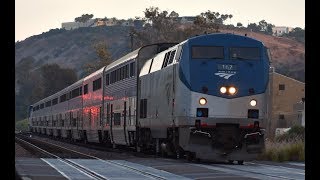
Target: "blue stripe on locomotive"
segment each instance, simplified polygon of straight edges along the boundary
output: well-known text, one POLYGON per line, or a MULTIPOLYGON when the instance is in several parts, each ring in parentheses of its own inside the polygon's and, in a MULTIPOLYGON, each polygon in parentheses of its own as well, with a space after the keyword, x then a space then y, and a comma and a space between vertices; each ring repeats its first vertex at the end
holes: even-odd
POLYGON ((218 33, 216 34, 204 35, 191 38, 183 45, 182 55, 180 60, 179 77, 184 84, 192 91, 196 92, 203 93, 202 87, 206 86, 209 91, 205 94, 228 98, 235 98, 249 95, 249 89, 250 88, 254 88, 254 93, 250 94, 251 95, 264 93, 267 87, 269 76, 269 62, 267 53, 262 42, 256 40, 245 36, 230 34, 224 34, 218 33), (224 46, 224 55, 225 59, 191 59, 191 47, 194 46, 224 46), (259 47, 261 59, 259 60, 229 60, 229 47, 259 47), (214 74, 218 72, 218 64, 232 64, 237 66, 236 74, 226 79, 214 74), (221 94, 219 90, 221 86, 225 86, 230 85, 235 86, 238 90, 235 95, 231 96, 221 94))

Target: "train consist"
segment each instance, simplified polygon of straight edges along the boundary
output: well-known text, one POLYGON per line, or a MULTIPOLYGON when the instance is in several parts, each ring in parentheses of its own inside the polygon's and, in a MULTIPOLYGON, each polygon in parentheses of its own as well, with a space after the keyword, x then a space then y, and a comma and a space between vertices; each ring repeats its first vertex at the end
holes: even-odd
POLYGON ((30 106, 29 115, 30 131, 56 137, 88 142, 105 143, 115 147, 120 145, 129 146, 139 151, 152 151, 165 154, 180 156, 185 155, 189 158, 195 158, 211 160, 236 160, 240 165, 245 160, 253 159, 264 150, 264 132, 263 125, 267 118, 267 107, 269 62, 268 50, 261 42, 246 36, 219 33, 196 36, 179 43, 159 43, 142 47, 126 55, 60 91, 30 106))

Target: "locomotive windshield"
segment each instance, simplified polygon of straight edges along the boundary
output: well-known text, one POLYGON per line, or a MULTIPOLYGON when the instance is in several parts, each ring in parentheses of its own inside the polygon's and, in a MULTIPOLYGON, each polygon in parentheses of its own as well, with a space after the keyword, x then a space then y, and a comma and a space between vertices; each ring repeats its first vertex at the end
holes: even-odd
POLYGON ((230 59, 236 59, 255 60, 259 60, 260 58, 260 53, 259 48, 251 47, 234 47, 230 48, 230 59))
POLYGON ((224 59, 224 51, 223 53, 224 48, 221 46, 193 46, 192 49, 192 58, 195 59, 224 59))

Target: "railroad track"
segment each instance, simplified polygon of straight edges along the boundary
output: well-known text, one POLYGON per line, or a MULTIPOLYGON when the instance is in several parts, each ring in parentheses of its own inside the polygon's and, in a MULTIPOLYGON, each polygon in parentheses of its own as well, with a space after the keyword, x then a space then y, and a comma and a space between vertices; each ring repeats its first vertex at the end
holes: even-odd
MULTIPOLYGON (((167 169, 164 170, 174 174, 179 171, 178 168, 173 168, 170 172, 168 166, 176 167, 180 163, 182 170, 184 166, 189 166, 205 168, 209 171, 223 172, 226 176, 239 177, 245 177, 261 179, 304 179, 305 171, 306 170, 293 168, 288 167, 264 164, 259 162, 245 162, 244 165, 240 165, 221 163, 209 163, 211 162, 203 163, 191 163, 186 160, 172 161, 172 164, 168 161, 164 159, 156 159, 152 160, 151 157, 151 161, 155 161, 154 164, 160 163, 164 162, 164 166, 162 164, 158 167, 155 165, 155 168, 164 167, 167 169)), ((69 149, 43 141, 44 144, 39 146, 44 146, 43 148, 49 149, 44 151, 40 150, 36 150, 41 152, 41 156, 45 157, 58 159, 85 174, 93 179, 109 179, 104 176, 100 174, 90 170, 87 165, 79 160, 71 159, 65 159, 71 157, 75 158, 75 157, 92 160, 96 164, 109 164, 114 167, 115 166, 120 169, 124 168, 129 171, 142 175, 148 179, 169 179, 164 177, 162 173, 154 174, 149 172, 136 166, 132 166, 130 163, 126 163, 123 161, 102 160, 100 156, 98 157, 69 149), (46 153, 45 151, 54 151, 50 154, 46 153), (50 147, 50 148, 47 147, 52 145, 57 148, 50 147)), ((47 159, 41 159, 49 164, 52 163, 47 159)), ((187 177, 190 175, 186 174, 181 174, 182 176, 187 177)), ((141 161, 141 164, 144 164, 143 161, 141 161)), ((23 140, 16 140, 23 142, 23 140)), ((25 137, 27 142, 28 138, 25 137)), ((150 166, 146 164, 145 165, 150 166)))
POLYGON ((124 168, 136 173, 139 174, 146 176, 153 179, 167 179, 158 175, 154 174, 132 167, 128 165, 112 161, 106 161, 97 157, 79 152, 74 150, 68 149, 64 147, 50 143, 39 140, 31 139, 24 138, 24 139, 17 137, 16 138, 16 142, 24 146, 24 147, 28 146, 29 148, 27 149, 34 149, 33 152, 38 152, 42 155, 40 156, 44 156, 47 158, 52 158, 57 159, 74 168, 90 177, 94 179, 102 180, 109 179, 93 171, 88 168, 73 161, 68 158, 92 159, 100 161, 109 164, 115 165, 119 167, 120 168, 124 168))
MULTIPOLYGON (((54 141, 70 144, 75 145, 81 147, 87 148, 100 151, 116 153, 123 153, 137 157, 141 157, 148 158, 148 157, 152 158, 157 157, 161 157, 160 154, 156 154, 156 153, 151 151, 149 152, 143 152, 145 151, 138 152, 133 148, 125 146, 118 145, 117 148, 113 148, 111 145, 95 143, 86 143, 75 141, 74 141, 67 139, 57 139, 50 137, 37 134, 32 134, 31 133, 32 137, 38 138, 37 137, 43 138, 50 139, 54 141)), ((29 136, 30 134, 25 135, 27 134, 20 133, 15 135, 22 138, 29 138, 29 136)))

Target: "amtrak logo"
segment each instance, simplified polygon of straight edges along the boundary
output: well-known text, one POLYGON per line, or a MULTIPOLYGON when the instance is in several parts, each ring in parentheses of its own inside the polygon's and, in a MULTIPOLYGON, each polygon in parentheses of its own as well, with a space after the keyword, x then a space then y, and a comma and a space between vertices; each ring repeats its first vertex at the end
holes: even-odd
POLYGON ((235 75, 235 71, 234 73, 228 73, 218 72, 220 73, 215 73, 215 75, 222 77, 225 79, 229 79, 231 76, 235 75))

